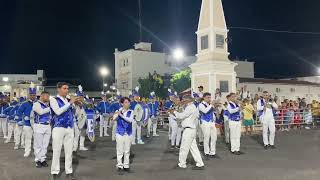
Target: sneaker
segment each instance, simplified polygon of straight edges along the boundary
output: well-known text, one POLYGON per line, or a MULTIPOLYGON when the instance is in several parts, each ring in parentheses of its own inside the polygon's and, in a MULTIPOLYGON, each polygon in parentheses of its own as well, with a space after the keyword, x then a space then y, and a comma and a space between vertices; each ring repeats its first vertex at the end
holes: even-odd
POLYGON ((180 149, 180 146, 175 146, 176 149, 180 149))
POLYGON ((107 137, 111 136, 108 134, 103 135, 106 137, 107 137))
POLYGON ((198 167, 199 166, 195 166, 191 169, 196 170, 204 170, 204 166, 198 167))
POLYGON ((45 161, 44 161, 41 163, 42 167, 48 167, 49 166, 47 162, 45 161))
POLYGON ((136 145, 136 143, 134 142, 132 142, 132 145, 136 145))
POLYGON ((39 168, 43 167, 42 166, 41 162, 39 161, 36 162, 36 167, 39 168))
POLYGON ((24 157, 29 157, 30 155, 30 153, 26 153, 25 152, 24 157))
POLYGON ((154 137, 159 137, 159 135, 157 134, 153 134, 154 137))
POLYGON ((3 142, 6 144, 8 144, 10 141, 8 139, 3 142))
POLYGON ((88 151, 88 148, 84 147, 80 147, 79 150, 82 151, 88 151))
POLYGON ((14 146, 14 150, 18 150, 20 148, 18 146, 14 146))
POLYGON ((310 127, 306 126, 305 129, 310 130, 308 129, 312 129, 310 127))
POLYGON ((140 141, 139 139, 138 144, 146 144, 141 140, 140 141))
POLYGON ((5 136, 4 135, 4 139, 7 139, 9 137, 5 136))
POLYGON ((145 137, 150 138, 150 135, 148 135, 145 137))

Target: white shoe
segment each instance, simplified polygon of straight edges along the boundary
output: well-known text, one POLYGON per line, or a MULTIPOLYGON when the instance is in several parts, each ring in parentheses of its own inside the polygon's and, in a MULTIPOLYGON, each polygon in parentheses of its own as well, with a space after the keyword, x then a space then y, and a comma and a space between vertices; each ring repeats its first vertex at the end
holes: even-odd
POLYGON ((134 142, 132 142, 132 145, 136 145, 136 143, 134 142))
POLYGON ((103 135, 106 137, 107 137, 111 136, 108 134, 103 135))
POLYGON ((138 144, 146 144, 141 140, 140 141, 139 139, 138 144))
POLYGON ((305 127, 305 129, 309 130, 311 128, 309 127, 305 127))
POLYGON ((100 137, 103 137, 101 134, 100 137))
POLYGON ((30 155, 30 153, 26 153, 25 152, 24 157, 29 157, 30 155))
POLYGON ((80 147, 79 150, 82 151, 88 151, 88 148, 84 147, 80 147))
POLYGON ((8 139, 3 142, 6 144, 10 142, 10 141, 8 139))
POLYGON ((154 137, 159 137, 159 135, 157 134, 153 134, 154 137))
POLYGON ((18 146, 14 146, 14 150, 18 150, 20 148, 18 146))
POLYGON ((21 148, 24 149, 25 147, 26 146, 22 145, 21 148))
POLYGON ((4 135, 4 139, 7 139, 9 137, 5 136, 4 135))

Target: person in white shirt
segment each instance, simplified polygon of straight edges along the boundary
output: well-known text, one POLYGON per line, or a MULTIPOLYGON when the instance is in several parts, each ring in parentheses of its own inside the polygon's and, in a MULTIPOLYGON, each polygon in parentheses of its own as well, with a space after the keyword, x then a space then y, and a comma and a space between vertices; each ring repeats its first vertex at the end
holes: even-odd
POLYGON ((67 97, 69 91, 69 87, 67 83, 63 82, 59 82, 57 85, 58 95, 54 98, 50 98, 50 105, 52 109, 53 113, 53 120, 52 141, 52 145, 53 153, 51 169, 52 179, 56 180, 60 171, 60 158, 62 146, 64 147, 65 157, 65 170, 67 179, 74 179, 72 165, 72 158, 74 134, 74 119, 73 104, 81 99, 79 97, 71 96, 69 101, 66 97, 67 97))
POLYGON ((201 127, 204 137, 203 145, 204 147, 204 153, 207 159, 208 158, 212 158, 216 157, 216 150, 217 130, 215 124, 216 117, 214 113, 214 107, 211 103, 211 94, 209 93, 204 93, 203 96, 203 101, 199 104, 200 120, 201 127), (210 148, 209 146, 210 143, 210 148))
POLYGON ((51 136, 51 124, 50 126, 52 116, 51 115, 51 110, 49 106, 49 93, 44 91, 45 92, 42 92, 40 96, 40 100, 34 103, 33 106, 32 110, 33 114, 31 116, 31 124, 33 129, 34 135, 34 151, 36 166, 37 168, 44 167, 48 167, 48 165, 46 161, 46 158, 47 148, 49 144, 51 136))
POLYGON ((270 147, 273 149, 275 148, 274 142, 275 136, 275 126, 274 109, 275 111, 278 107, 278 106, 270 97, 269 93, 266 91, 264 91, 263 94, 263 98, 258 100, 257 103, 257 109, 260 122, 263 124, 263 138, 264 148, 267 149, 270 147), (268 132, 270 132, 269 138, 268 136, 268 132))
POLYGON ((133 131, 132 124, 134 120, 134 115, 133 111, 129 109, 130 105, 130 99, 126 97, 122 98, 121 98, 120 102, 122 106, 121 110, 120 108, 114 115, 112 120, 117 121, 116 140, 117 162, 118 173, 129 172, 130 170, 129 164, 130 162, 130 152, 132 136, 133 131))
POLYGON ((176 111, 174 111, 174 115, 179 119, 183 120, 181 124, 184 129, 179 153, 179 162, 177 167, 180 168, 187 168, 186 161, 188 155, 190 151, 196 163, 196 166, 192 168, 195 170, 203 170, 204 168, 204 164, 202 160, 200 152, 197 146, 196 137, 196 129, 198 121, 199 115, 199 111, 195 104, 194 105, 194 101, 191 96, 186 96, 184 101, 183 104, 187 104, 187 106, 184 110, 184 111, 180 113, 176 111))
POLYGON ((235 93, 230 93, 230 100, 228 104, 227 109, 229 113, 229 120, 230 138, 231 148, 231 152, 236 155, 240 155, 243 153, 241 152, 240 151, 240 147, 241 129, 241 118, 240 111, 241 111, 240 107, 237 103, 237 98, 235 93))

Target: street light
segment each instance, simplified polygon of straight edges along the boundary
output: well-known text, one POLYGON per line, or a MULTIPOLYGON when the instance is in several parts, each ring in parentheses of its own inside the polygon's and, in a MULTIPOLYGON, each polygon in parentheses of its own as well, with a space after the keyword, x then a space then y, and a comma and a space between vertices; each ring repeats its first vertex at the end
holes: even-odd
POLYGON ((103 84, 102 82, 103 87, 102 85, 102 91, 104 91, 104 87, 107 87, 107 84, 105 82, 105 77, 109 74, 109 70, 105 67, 101 67, 99 71, 100 71, 100 75, 102 76, 103 84))
POLYGON ((8 77, 4 77, 3 76, 2 81, 7 82, 9 81, 9 78, 8 77))
POLYGON ((178 48, 174 50, 173 53, 173 57, 178 60, 182 59, 183 57, 184 59, 184 50, 180 48, 178 48))

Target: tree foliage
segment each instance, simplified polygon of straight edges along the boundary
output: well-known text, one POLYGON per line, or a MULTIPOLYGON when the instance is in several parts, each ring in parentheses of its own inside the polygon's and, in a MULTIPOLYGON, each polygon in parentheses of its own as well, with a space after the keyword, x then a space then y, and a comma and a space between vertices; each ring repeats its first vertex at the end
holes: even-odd
POLYGON ((191 73, 191 69, 190 68, 186 68, 188 69, 183 70, 172 75, 172 77, 170 81, 171 85, 173 88, 173 89, 179 93, 191 87, 191 76, 190 78, 191 73))
POLYGON ((149 97, 150 93, 150 92, 154 91, 158 97, 163 98, 165 98, 166 94, 166 90, 164 87, 164 82, 163 77, 162 77, 158 74, 155 71, 153 74, 149 73, 149 75, 145 78, 139 78, 138 82, 140 86, 140 90, 139 91, 141 96, 144 97, 149 97))

